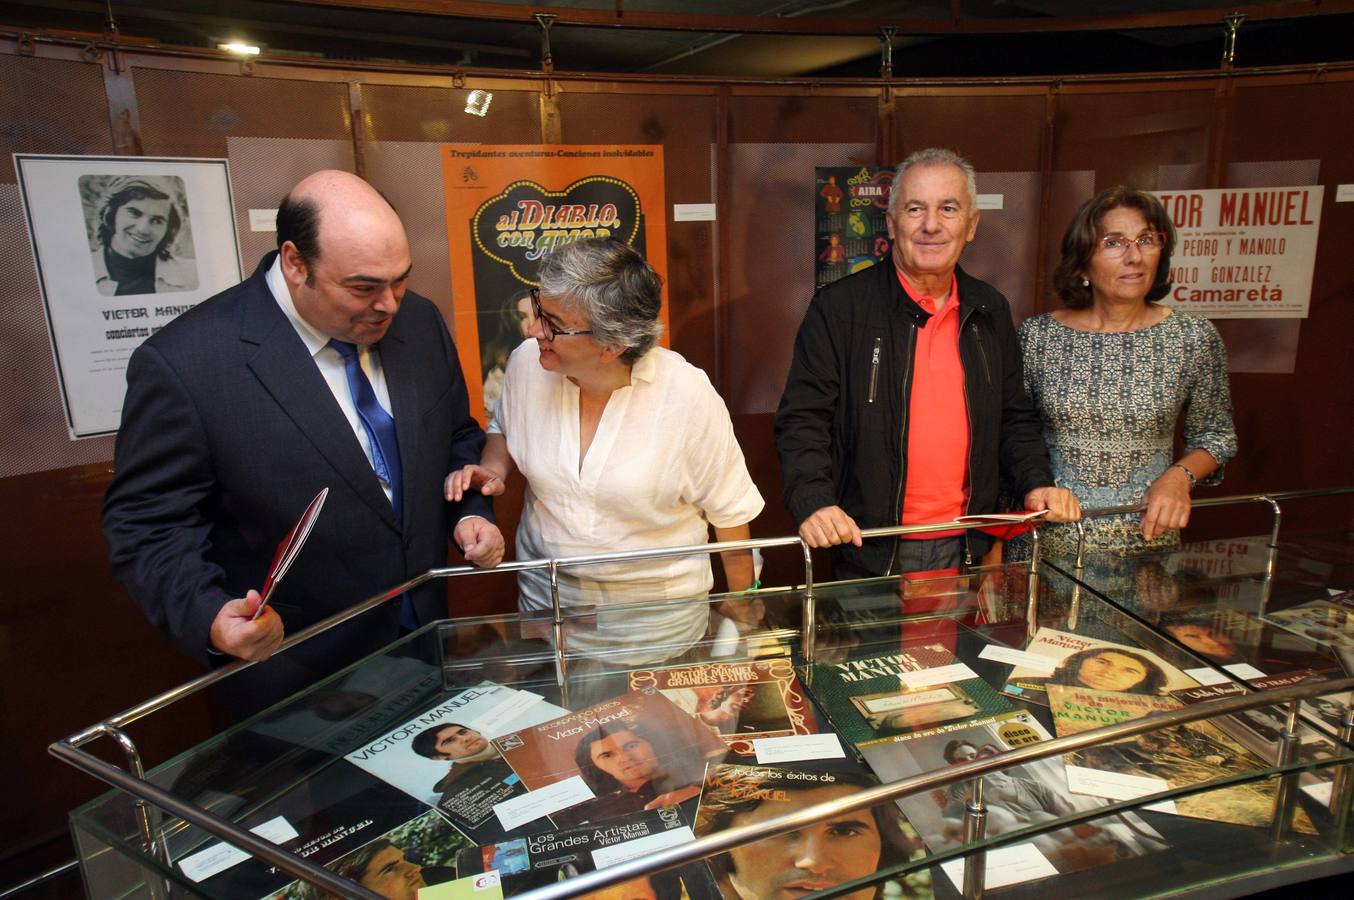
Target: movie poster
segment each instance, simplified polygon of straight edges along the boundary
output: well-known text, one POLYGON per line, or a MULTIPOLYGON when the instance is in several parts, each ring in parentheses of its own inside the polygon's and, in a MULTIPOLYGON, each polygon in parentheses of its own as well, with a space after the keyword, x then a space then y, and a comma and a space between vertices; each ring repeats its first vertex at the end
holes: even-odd
POLYGON ((1319 185, 1269 188, 1156 191, 1177 228, 1177 243, 1170 260, 1173 288, 1161 302, 1177 309, 1212 318, 1307 318, 1325 187, 1319 185))
POLYGON ((71 439, 110 434, 119 428, 126 384, 125 371, 133 350, 184 310, 241 281, 240 256, 234 221, 227 161, 223 159, 15 155, 15 164, 71 439))
POLYGON ((815 286, 820 287, 873 265, 890 254, 886 215, 893 174, 893 169, 876 167, 817 167, 815 181, 815 286))
POLYGON ((501 390, 508 354, 525 339, 534 318, 529 290, 537 286, 536 274, 541 260, 555 246, 585 237, 611 236, 639 250, 664 280, 664 301, 661 316, 665 329, 669 321, 666 256, 666 212, 663 175, 663 147, 656 145, 446 145, 442 154, 455 319, 453 329, 469 392, 472 412, 486 423, 501 390))

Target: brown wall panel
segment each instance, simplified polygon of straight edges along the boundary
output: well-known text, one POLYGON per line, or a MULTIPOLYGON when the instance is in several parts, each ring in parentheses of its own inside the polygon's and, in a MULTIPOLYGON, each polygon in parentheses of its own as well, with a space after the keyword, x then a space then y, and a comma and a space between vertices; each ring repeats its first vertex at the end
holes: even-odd
POLYGON ((144 151, 148 156, 227 157, 227 137, 348 138, 350 134, 348 95, 346 84, 141 68, 134 70, 134 75, 144 151))
POLYGON ((82 62, 0 55, 0 159, 0 183, 13 184, 16 180, 11 153, 106 154, 113 152, 108 107, 101 66, 82 62))
POLYGON ((666 208, 659 213, 666 218, 668 267, 667 278, 671 347, 716 379, 717 355, 714 284, 714 222, 673 222, 672 204, 715 202, 712 160, 716 128, 716 99, 711 95, 641 94, 601 91, 593 93, 567 92, 559 96, 563 141, 570 144, 660 144, 664 153, 664 188, 666 208))
MULTIPOLYGON (((1309 317, 1300 322, 1293 375, 1240 374, 1232 377, 1242 451, 1228 478, 1227 491, 1330 486, 1354 482, 1354 464, 1348 452, 1352 404, 1344 376, 1354 324, 1354 255, 1349 252, 1349 236, 1354 234, 1354 204, 1334 202, 1338 184, 1354 182, 1354 119, 1347 114, 1354 106, 1354 82, 1336 82, 1277 85, 1239 84, 1229 113, 1225 157, 1230 163, 1319 159, 1319 180, 1325 190, 1309 317)), ((1334 521, 1349 522, 1348 511, 1334 521)))
POLYGON ((458 143, 536 143, 541 140, 536 92, 494 89, 487 115, 482 117, 464 112, 468 89, 376 84, 364 84, 360 86, 365 137, 373 141, 422 141, 458 143))
POLYGON ((728 139, 730 143, 821 143, 827 141, 845 143, 876 143, 878 129, 878 99, 874 96, 853 96, 846 94, 820 95, 795 93, 736 95, 730 98, 728 114, 728 139))
POLYGON ((1145 88, 1141 91, 1065 92, 1060 95, 1055 120, 1053 170, 1091 170, 1096 172, 1096 190, 1122 182, 1150 190, 1157 188, 1157 167, 1184 164, 1202 164, 1207 161, 1213 116, 1214 94, 1213 90, 1150 90, 1145 88))
MULTIPOLYGON (((15 776, 6 791, 11 812, 0 825, 0 872, 9 869, 2 862, 9 854, 62 835, 66 811, 104 792, 102 784, 46 754, 47 744, 199 675, 196 664, 174 652, 146 622, 109 573, 98 513, 111 468, 102 464, 0 479, 0 545, 12 549, 5 555, 5 588, 0 594, 0 737, 15 776)), ((207 705, 200 696, 181 703, 170 727, 131 730, 148 763, 159 762, 213 733, 207 705)))
POLYGON ((890 161, 896 164, 913 151, 934 146, 952 149, 968 159, 979 172, 1008 172, 1039 171, 1041 139, 1044 118, 1045 100, 1043 92, 1027 95, 980 96, 949 94, 920 96, 906 95, 898 97, 895 124, 897 159, 890 161))

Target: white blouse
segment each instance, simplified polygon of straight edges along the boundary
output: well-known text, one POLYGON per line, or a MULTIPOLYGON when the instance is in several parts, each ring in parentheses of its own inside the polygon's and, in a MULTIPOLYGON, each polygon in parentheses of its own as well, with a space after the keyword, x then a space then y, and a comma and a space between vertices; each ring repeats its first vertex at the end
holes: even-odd
MULTIPOLYGON (((710 524, 723 529, 749 523, 765 505, 748 472, 726 408, 705 374, 672 351, 656 346, 631 368, 631 383, 613 392, 580 468, 579 388, 564 376, 541 368, 537 342, 529 338, 512 353, 489 431, 505 435, 511 457, 528 482, 517 540, 517 559, 562 557, 633 549, 705 544, 710 524)), ((603 608, 620 603, 703 597, 713 584, 708 554, 690 557, 583 566, 560 570, 561 604, 599 606, 598 632, 620 626, 603 608)), ((648 639, 695 640, 704 630, 707 617, 703 604, 646 613, 642 625, 648 639)), ((538 569, 519 573, 519 605, 523 611, 551 608, 548 573, 538 569)), ((633 633, 641 624, 629 614, 624 630, 633 633)), ((570 638, 572 646, 582 650, 593 641, 570 638)))

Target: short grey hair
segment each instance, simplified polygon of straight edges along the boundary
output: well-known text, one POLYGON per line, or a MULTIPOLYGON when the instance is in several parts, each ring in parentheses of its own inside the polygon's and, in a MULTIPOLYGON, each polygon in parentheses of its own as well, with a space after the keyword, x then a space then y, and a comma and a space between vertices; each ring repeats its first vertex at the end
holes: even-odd
POLYGON ((893 187, 890 191, 888 210, 890 216, 894 215, 899 195, 896 189, 901 183, 905 174, 910 168, 918 166, 953 165, 961 171, 965 178, 971 209, 976 210, 977 204, 976 171, 969 161, 952 150, 934 147, 915 151, 907 156, 898 166, 894 174, 893 187))
POLYGON ((540 293, 559 300, 565 307, 582 311, 595 340, 604 344, 624 348, 619 360, 631 366, 654 347, 663 330, 660 320, 662 282, 657 273, 635 249, 613 238, 586 238, 556 247, 543 259, 539 272, 540 293))

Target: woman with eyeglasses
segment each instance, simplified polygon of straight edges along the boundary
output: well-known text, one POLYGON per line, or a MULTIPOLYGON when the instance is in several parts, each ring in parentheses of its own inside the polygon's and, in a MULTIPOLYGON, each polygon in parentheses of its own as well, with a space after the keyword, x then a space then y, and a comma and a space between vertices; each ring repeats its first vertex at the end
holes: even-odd
MULTIPOLYGON (((526 340, 511 355, 480 463, 450 473, 445 484, 449 500, 473 489, 496 496, 515 467, 528 482, 516 539, 518 560, 706 543, 712 525, 717 540, 744 540, 765 503, 750 477, 725 406, 704 372, 659 345, 661 284, 657 273, 634 249, 612 238, 589 238, 554 249, 541 264, 538 289, 531 291, 534 317, 526 340)), ((564 605, 595 605, 599 610, 596 629, 569 636, 570 648, 586 650, 591 645, 625 643, 628 635, 654 645, 691 643, 704 633, 709 615, 703 603, 648 612, 639 617, 617 615, 607 609, 621 603, 686 599, 706 595, 714 581, 707 555, 575 567, 559 573, 560 598, 564 605)), ((523 611, 551 609, 548 571, 529 570, 519 573, 519 604, 523 611)), ((730 591, 743 591, 755 582, 750 550, 720 554, 730 591)))
MULTIPOLYGON (((1100 193, 1080 207, 1064 234, 1054 284, 1065 308, 1027 319, 1019 330, 1026 386, 1041 416, 1057 485, 1073 491, 1084 509, 1143 504, 1142 514, 1085 519, 1087 548, 1137 552, 1179 545, 1179 529, 1188 523, 1194 485, 1219 483, 1223 465, 1237 453, 1225 348, 1211 321, 1160 305, 1170 288, 1170 256, 1175 243, 1174 227, 1162 204, 1153 195, 1118 185, 1100 193), (1176 452, 1173 433, 1183 412, 1183 450, 1176 452)), ((1040 530, 1050 553, 1074 551, 1076 531, 1064 525, 1040 530)))

